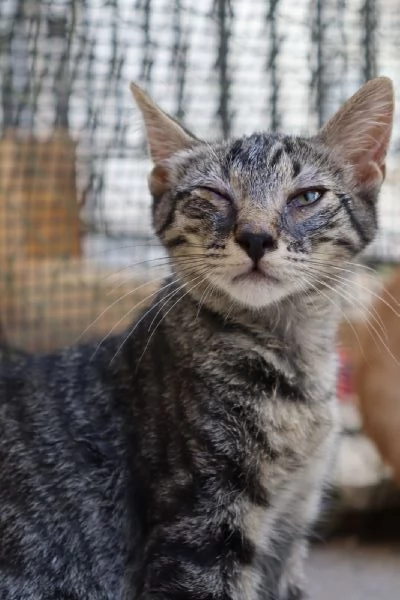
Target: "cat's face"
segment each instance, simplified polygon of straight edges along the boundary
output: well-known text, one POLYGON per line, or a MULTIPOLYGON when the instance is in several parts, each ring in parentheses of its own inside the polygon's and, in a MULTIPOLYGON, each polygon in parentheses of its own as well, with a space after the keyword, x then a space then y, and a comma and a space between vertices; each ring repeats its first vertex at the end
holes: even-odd
POLYGON ((154 200, 153 212, 155 229, 174 261, 175 269, 190 287, 223 291, 234 301, 248 307, 258 308, 299 293, 305 294, 322 285, 328 289, 337 286, 342 276, 343 265, 373 239, 376 229, 376 200, 384 172, 384 159, 390 134, 392 102, 392 88, 387 79, 380 79, 377 91, 379 102, 372 103, 371 116, 365 115, 366 103, 371 103, 371 92, 362 94, 363 89, 333 118, 317 136, 308 139, 269 134, 256 134, 229 142, 207 144, 194 138, 152 104, 142 107, 147 127, 150 147, 156 166, 150 177, 150 187, 154 200), (347 137, 353 131, 358 144, 349 144, 347 137), (364 121, 365 136, 360 140, 360 119, 364 121))
POLYGON ((191 279, 200 274, 214 286, 227 292, 231 298, 251 307, 260 307, 299 291, 312 289, 325 275, 339 275, 335 268, 363 248, 375 233, 376 225, 374 203, 368 208, 353 196, 350 182, 326 150, 311 141, 286 137, 259 134, 222 144, 198 146, 175 158, 169 174, 173 187, 154 199, 154 226, 168 251, 175 259, 176 268, 191 279), (349 210, 359 224, 362 236, 355 226, 349 210))

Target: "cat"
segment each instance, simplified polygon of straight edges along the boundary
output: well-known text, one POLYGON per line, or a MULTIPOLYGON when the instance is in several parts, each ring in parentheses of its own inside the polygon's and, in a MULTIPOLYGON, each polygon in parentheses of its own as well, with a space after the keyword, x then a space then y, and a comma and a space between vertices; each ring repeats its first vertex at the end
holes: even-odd
POLYGON ((365 319, 342 324, 340 329, 341 337, 349 353, 352 375, 353 388, 362 419, 363 430, 372 439, 384 460, 391 468, 395 482, 400 486, 400 332, 399 320, 400 290, 400 270, 396 268, 379 293, 375 295, 365 319))
POLYGON ((335 303, 330 274, 364 248, 376 235, 376 207, 392 125, 393 89, 389 79, 380 77, 365 84, 316 135, 308 138, 275 133, 258 133, 228 141, 204 142, 162 111, 136 84, 130 87, 144 120, 150 154, 154 165, 149 177, 155 231, 168 252, 173 272, 149 307, 124 333, 44 356, 11 355, 0 360, 0 599, 10 600, 300 600, 304 591, 303 563, 307 548, 307 532, 316 514, 332 456, 336 432, 334 339, 341 308, 335 303))

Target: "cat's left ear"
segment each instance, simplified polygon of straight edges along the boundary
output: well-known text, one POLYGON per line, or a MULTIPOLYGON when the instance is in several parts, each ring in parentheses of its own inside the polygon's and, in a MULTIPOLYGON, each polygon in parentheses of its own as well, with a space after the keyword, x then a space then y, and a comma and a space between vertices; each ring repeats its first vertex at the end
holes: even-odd
POLYGON ((355 179, 360 189, 371 190, 378 189, 385 176, 385 161, 392 129, 394 105, 394 96, 393 85, 390 79, 385 77, 380 77, 369 81, 343 105, 341 109, 334 115, 320 131, 316 136, 325 144, 332 147, 352 166, 355 179))
POLYGON ((142 114, 146 130, 147 141, 150 155, 154 163, 154 167, 148 177, 149 189, 154 197, 158 197, 164 194, 168 189, 170 184, 169 169, 167 159, 171 158, 174 154, 182 150, 188 149, 194 146, 198 140, 171 117, 161 110, 140 87, 131 82, 130 88, 133 96, 142 114))
POLYGON ((177 152, 191 147, 197 142, 196 138, 186 130, 171 117, 161 110, 139 86, 132 82, 130 88, 133 96, 142 114, 146 130, 147 139, 150 155, 156 165, 161 162, 169 158, 177 152))

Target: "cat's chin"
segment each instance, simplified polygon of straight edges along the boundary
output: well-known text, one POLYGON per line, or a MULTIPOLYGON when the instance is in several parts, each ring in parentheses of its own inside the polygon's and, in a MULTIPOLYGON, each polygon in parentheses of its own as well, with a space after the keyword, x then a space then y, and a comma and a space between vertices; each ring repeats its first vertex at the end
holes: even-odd
POLYGON ((260 309, 264 308, 281 300, 287 295, 287 291, 283 285, 277 280, 273 280, 265 277, 257 273, 252 273, 245 276, 240 276, 234 279, 230 282, 224 282, 223 287, 224 291, 234 300, 246 308, 260 309))

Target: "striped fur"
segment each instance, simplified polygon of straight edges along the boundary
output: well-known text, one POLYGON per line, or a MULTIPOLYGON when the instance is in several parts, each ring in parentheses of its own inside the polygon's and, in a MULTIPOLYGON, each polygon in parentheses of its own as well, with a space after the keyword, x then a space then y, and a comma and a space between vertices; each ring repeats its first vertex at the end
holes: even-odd
POLYGON ((0 597, 9 600, 287 600, 303 598, 303 565, 308 527, 316 515, 336 436, 334 340, 338 315, 337 287, 346 285, 341 268, 373 238, 376 230, 376 199, 381 182, 388 135, 391 87, 387 80, 377 80, 367 85, 314 139, 261 133, 227 142, 206 143, 195 138, 156 107, 137 87, 132 87, 144 118, 155 168, 150 176, 155 229, 172 258, 174 272, 150 307, 122 336, 110 337, 98 347, 77 347, 48 357, 2 356, 0 367, 0 597), (365 143, 362 156, 345 144, 349 137, 340 129, 355 127, 365 143), (314 205, 298 205, 298 195, 309 189, 325 190, 314 205), (255 259, 245 241, 248 231, 264 244, 265 254, 255 259))

